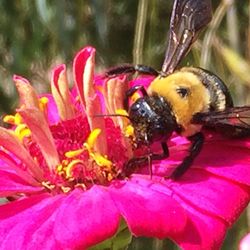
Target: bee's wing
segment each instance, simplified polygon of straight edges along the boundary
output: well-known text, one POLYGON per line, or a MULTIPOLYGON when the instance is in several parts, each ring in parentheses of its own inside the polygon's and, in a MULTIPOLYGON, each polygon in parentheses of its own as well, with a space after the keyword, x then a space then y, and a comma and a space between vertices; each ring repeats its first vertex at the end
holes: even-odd
POLYGON ((212 15, 211 0, 175 0, 172 12, 170 23, 170 28, 167 39, 167 47, 166 51, 165 58, 162 68, 162 74, 165 75, 172 73, 178 65, 181 60, 186 54, 190 48, 192 44, 196 39, 198 32, 210 22, 212 15))
POLYGON ((242 106, 244 107, 239 107, 227 108, 226 110, 222 111, 215 111, 202 113, 198 113, 193 116, 192 123, 199 124, 212 128, 218 129, 219 130, 226 135, 233 137, 235 136, 248 135, 250 136, 250 106, 242 106))

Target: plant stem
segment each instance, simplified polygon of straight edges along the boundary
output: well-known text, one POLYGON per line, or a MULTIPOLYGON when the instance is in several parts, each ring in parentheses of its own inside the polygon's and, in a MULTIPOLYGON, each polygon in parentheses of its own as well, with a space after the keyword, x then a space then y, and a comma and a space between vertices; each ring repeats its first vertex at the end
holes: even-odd
POLYGON ((133 49, 133 63, 135 64, 139 64, 143 62, 143 49, 145 34, 146 23, 147 17, 148 3, 150 2, 147 0, 139 0, 137 15, 136 27, 135 32, 134 42, 133 49))

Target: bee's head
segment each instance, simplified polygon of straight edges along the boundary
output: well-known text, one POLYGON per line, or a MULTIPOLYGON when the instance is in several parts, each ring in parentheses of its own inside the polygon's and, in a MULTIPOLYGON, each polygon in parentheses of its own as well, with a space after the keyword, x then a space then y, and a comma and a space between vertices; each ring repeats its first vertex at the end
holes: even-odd
POLYGON ((136 100, 131 106, 129 110, 129 117, 133 127, 134 127, 134 131, 136 139, 139 144, 150 144, 156 141, 163 141, 167 139, 171 136, 172 132, 176 130, 176 123, 175 118, 173 115, 170 107, 165 101, 162 97, 156 96, 146 97, 142 97, 136 100))

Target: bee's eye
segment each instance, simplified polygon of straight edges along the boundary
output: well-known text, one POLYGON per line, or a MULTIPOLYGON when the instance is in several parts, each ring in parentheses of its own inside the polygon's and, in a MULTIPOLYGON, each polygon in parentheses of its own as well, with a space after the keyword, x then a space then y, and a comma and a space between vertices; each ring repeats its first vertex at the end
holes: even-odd
POLYGON ((181 96, 179 97, 184 98, 188 96, 190 91, 189 90, 188 88, 181 87, 177 89, 176 88, 176 92, 181 96))

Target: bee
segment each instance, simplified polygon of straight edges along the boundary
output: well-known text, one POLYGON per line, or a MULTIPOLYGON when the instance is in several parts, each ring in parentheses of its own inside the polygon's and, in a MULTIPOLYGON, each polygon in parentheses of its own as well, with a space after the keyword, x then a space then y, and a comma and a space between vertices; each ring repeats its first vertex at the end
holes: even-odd
POLYGON ((124 167, 124 171, 129 175, 134 170, 135 166, 141 165, 154 160, 159 160, 169 157, 169 152, 167 142, 174 132, 187 138, 191 142, 189 150, 187 155, 171 174, 169 177, 176 180, 182 176, 190 167, 195 159, 199 154, 204 143, 204 136, 201 129, 205 127, 216 129, 221 132, 226 136, 232 136, 237 137, 250 135, 250 106, 240 107, 234 107, 231 95, 226 86, 220 78, 214 74, 204 69, 193 67, 185 67, 176 69, 180 62, 187 53, 196 39, 198 34, 210 21, 212 17, 211 1, 207 0, 200 1, 198 0, 175 0, 174 3, 170 21, 170 28, 167 39, 168 42, 164 61, 160 72, 148 66, 140 65, 123 65, 112 68, 105 73, 109 78, 121 74, 132 74, 136 72, 156 76, 147 90, 143 86, 137 85, 128 90, 126 94, 125 105, 128 112, 128 117, 134 129, 135 138, 137 147, 145 146, 149 148, 153 143, 157 142, 161 144, 162 149, 162 153, 158 154, 150 152, 144 156, 131 158, 124 167), (129 106, 129 100, 133 94, 139 90, 141 96, 129 106))

